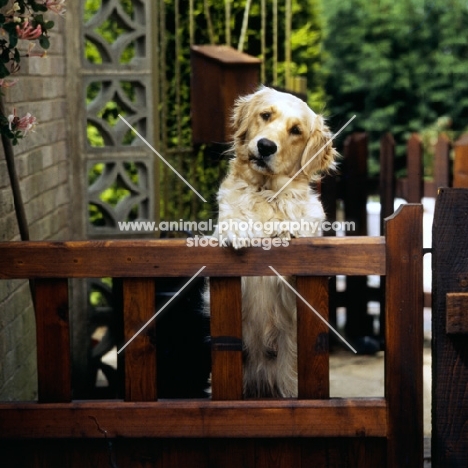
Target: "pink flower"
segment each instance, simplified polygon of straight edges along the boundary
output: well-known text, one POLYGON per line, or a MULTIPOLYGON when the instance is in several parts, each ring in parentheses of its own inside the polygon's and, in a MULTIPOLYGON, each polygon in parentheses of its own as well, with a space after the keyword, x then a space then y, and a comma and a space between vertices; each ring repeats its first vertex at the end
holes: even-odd
POLYGON ((37 122, 36 118, 29 113, 28 113, 23 117, 18 117, 16 113, 16 109, 14 109, 12 114, 8 115, 9 129, 12 131, 22 131, 25 137, 29 131, 33 131, 34 127, 36 126, 37 122))
POLYGON ((59 15, 63 16, 66 11, 64 7, 65 0, 46 0, 44 4, 49 10, 54 12, 59 15))
POLYGON ((17 80, 8 80, 8 81, 4 79, 0 79, 0 88, 7 88, 12 87, 19 81, 17 80))
POLYGON ((19 39, 30 40, 34 40, 39 38, 42 34, 42 30, 41 25, 37 25, 35 29, 27 19, 25 22, 20 25, 16 25, 16 31, 19 39))

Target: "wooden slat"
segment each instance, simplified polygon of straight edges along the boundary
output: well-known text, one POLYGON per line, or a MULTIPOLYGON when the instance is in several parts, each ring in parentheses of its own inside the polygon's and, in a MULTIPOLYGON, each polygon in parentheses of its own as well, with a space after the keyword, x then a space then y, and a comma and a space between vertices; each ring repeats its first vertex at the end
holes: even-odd
POLYGON ((38 378, 38 398, 40 402, 66 402, 71 401, 72 394, 71 383, 71 367, 69 321, 68 284, 67 279, 40 279, 35 282, 37 354, 38 378))
MULTIPOLYGON (((329 329, 303 301, 297 298, 297 336, 298 358, 298 395, 300 399, 312 399, 329 398, 329 329)), ((299 294, 328 322, 328 277, 296 277, 296 288, 299 294)))
POLYGON ((265 439, 255 443, 255 468, 289 467, 298 467, 302 466, 302 460, 300 447, 297 440, 292 439, 265 439))
MULTIPOLYGON (((344 150, 344 172, 346 176, 344 183, 343 191, 345 219, 355 221, 357 227, 354 231, 345 233, 349 236, 367 236, 367 216, 368 176, 368 135, 364 133, 354 133, 346 139, 344 150)), ((368 335, 371 321, 367 311, 367 299, 366 294, 367 280, 363 274, 358 278, 346 278, 346 333, 353 337, 368 335)))
POLYGON ((385 439, 373 437, 347 438, 266 438, 244 439, 240 438, 220 439, 165 439, 161 440, 148 438, 134 439, 120 439, 116 441, 105 441, 102 437, 98 439, 79 439, 61 440, 59 445, 56 440, 34 440, 0 441, 0 449, 4 460, 14 460, 14 467, 42 468, 47 467, 74 468, 93 467, 170 468, 205 468, 209 467, 230 468, 250 467, 261 468, 295 468, 299 467, 336 468, 385 468, 385 439), (291 455, 300 453, 302 461, 298 463, 291 459, 291 455))
POLYGON ((423 463, 423 407, 422 403, 423 389, 423 290, 422 267, 422 205, 404 205, 386 221, 387 252, 386 307, 385 395, 388 403, 389 426, 387 468, 420 468, 423 463))
POLYGON ((186 247, 186 240, 178 239, 164 240, 45 242, 12 242, 0 243, 0 279, 12 279, 50 277, 61 278, 121 277, 172 277, 181 276, 190 277, 202 266, 206 265, 201 276, 270 276, 274 274, 268 266, 272 264, 282 265, 282 274, 331 276, 340 274, 349 275, 385 275, 385 240, 381 237, 355 237, 350 238, 325 237, 293 239, 287 247, 273 248, 267 251, 260 248, 246 248, 236 251, 231 248, 197 247, 186 247))
POLYGON ((367 188, 368 140, 368 135, 363 132, 359 133, 354 133, 346 138, 344 148, 343 171, 346 176, 343 189, 344 191, 343 198, 345 201, 345 219, 356 222, 356 228, 354 235, 359 236, 363 236, 367 235, 367 213, 366 209, 367 195, 367 188))
POLYGON ((257 439, 238 439, 230 438, 228 439, 218 439, 211 441, 207 441, 209 461, 205 464, 203 468, 210 467, 235 468, 246 467, 255 467, 257 439))
POLYGON ((432 265, 433 292, 432 328, 432 464, 438 467, 468 467, 467 423, 468 419, 467 391, 468 387, 468 340, 466 335, 446 335, 447 293, 468 293, 468 189, 440 189, 435 207, 432 240, 433 244, 432 265))
POLYGON ((106 430, 108 437, 263 437, 375 437, 386 437, 387 409, 385 399, 356 399, 307 400, 231 401, 177 401, 136 403, 124 402, 85 402, 66 404, 24 404, 0 403, 0 438, 103 438, 97 428, 96 419, 100 427, 106 430))
POLYGON ((156 347, 154 341, 154 320, 142 331, 138 333, 142 326, 152 319, 155 313, 155 289, 154 280, 146 278, 132 278, 123 280, 123 306, 125 343, 131 341, 123 351, 125 363, 125 401, 152 401, 157 398, 156 379, 156 347))
POLYGON ((396 185, 394 167, 395 155, 395 141, 391 133, 387 133, 380 139, 380 197, 381 207, 380 218, 381 222, 380 226, 381 230, 380 232, 383 233, 384 219, 389 216, 394 212, 395 188, 396 185))
POLYGON ((241 298, 241 278, 221 278, 211 277, 210 282, 210 298, 211 318, 210 322, 212 346, 212 377, 211 381, 212 391, 212 399, 217 400, 242 400, 243 391, 242 356, 242 321, 241 298))
POLYGON ((408 183, 408 188, 407 199, 408 203, 420 203, 423 195, 423 151, 421 139, 417 134, 412 134, 407 144, 407 161, 408 183))
POLYGON ((385 468, 386 450, 386 442, 385 438, 354 437, 356 438, 331 438, 303 439, 302 456, 302 467, 317 467, 336 468, 340 467, 359 468, 385 468))
POLYGON ((460 138, 454 145, 455 153, 453 169, 453 187, 458 188, 468 188, 468 134, 463 134, 460 138))
POLYGON ((450 154, 451 144, 449 138, 445 134, 441 134, 438 138, 435 148, 434 165, 434 180, 435 188, 446 187, 450 187, 450 178, 451 180, 450 167, 451 162, 450 159, 450 154))

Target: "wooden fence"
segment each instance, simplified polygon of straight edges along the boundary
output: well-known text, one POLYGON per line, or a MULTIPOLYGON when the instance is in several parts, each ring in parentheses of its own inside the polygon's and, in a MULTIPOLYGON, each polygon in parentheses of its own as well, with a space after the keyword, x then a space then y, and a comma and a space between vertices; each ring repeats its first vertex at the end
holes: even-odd
MULTIPOLYGON (((368 135, 364 132, 351 134, 346 140, 343 147, 343 158, 338 176, 326 177, 322 186, 322 199, 328 216, 332 219, 336 219, 336 199, 342 199, 345 219, 356 223, 356 231, 345 235, 367 235, 368 230, 367 219, 367 198, 372 195, 379 196, 381 209, 380 214, 380 226, 383 233, 384 219, 394 213, 394 202, 397 197, 405 200, 409 203, 420 203, 423 197, 436 197, 439 187, 468 187, 468 134, 461 137, 453 144, 444 133, 439 136, 433 148, 434 158, 432 162, 434 175, 432 180, 425 180, 423 165, 423 144, 420 136, 415 133, 409 137, 406 148, 406 162, 407 176, 398 178, 395 174, 395 142, 391 133, 384 134, 380 141, 380 173, 378 178, 371 179, 368 174, 369 144, 368 135), (453 160, 450 158, 453 149, 453 160)), ((332 295, 331 314, 335 315, 337 307, 346 307, 346 331, 350 339, 374 335, 373 317, 368 314, 368 303, 372 301, 380 303, 383 310, 384 284, 379 287, 369 287, 365 277, 346 278, 346 290, 332 295)), ((385 316, 382 312, 380 319, 380 338, 383 343, 383 333, 385 316)), ((431 307, 431 293, 426 293, 424 297, 424 307, 431 307)))
POLYGON ((422 205, 412 204, 403 207, 386 221, 386 236, 368 237, 294 239, 288 247, 267 250, 252 248, 236 251, 226 248, 188 248, 183 240, 50 242, 0 243, 0 279, 26 278, 35 280, 39 395, 38 402, 6 402, 0 404, 0 447, 3 460, 12 460, 9 466, 40 467, 81 467, 85 466, 138 467, 291 467, 295 466, 376 468, 419 468, 423 462, 422 354, 423 348, 422 298, 422 205), (343 274, 350 276, 379 275, 385 277, 386 290, 385 309, 386 317, 385 394, 383 398, 330 398, 327 328, 301 301, 297 301, 297 331, 299 399, 275 400, 242 400, 242 353, 239 347, 216 346, 226 337, 239 341, 242 336, 240 276, 273 275, 270 264, 283 275, 296 275, 297 291, 328 320, 328 277, 343 274), (207 400, 158 400, 156 350, 151 331, 141 332, 124 350, 125 399, 94 402, 74 400, 70 374, 69 279, 111 276, 122 280, 124 332, 126 344, 155 312, 154 283, 158 284, 158 277, 190 277, 202 267, 201 275, 211 277, 212 398, 207 400))

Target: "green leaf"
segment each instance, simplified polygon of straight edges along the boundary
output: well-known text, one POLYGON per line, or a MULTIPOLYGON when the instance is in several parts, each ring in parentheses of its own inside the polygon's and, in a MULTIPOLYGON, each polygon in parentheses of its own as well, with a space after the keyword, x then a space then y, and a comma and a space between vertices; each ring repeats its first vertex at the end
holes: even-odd
POLYGON ((37 3, 33 0, 29 0, 29 4, 35 13, 36 12, 40 11, 44 12, 47 11, 47 7, 43 4, 37 3))
POLYGON ((16 31, 9 34, 9 38, 10 48, 12 48, 12 49, 16 47, 18 43, 18 38, 16 31))
POLYGON ((0 62, 0 79, 2 79, 10 75, 10 73, 8 69, 4 64, 5 63, 0 62))
POLYGON ((39 39, 39 43, 42 48, 46 50, 47 49, 50 47, 50 42, 48 38, 46 36, 42 35, 39 39))
POLYGON ((10 51, 8 48, 4 48, 6 49, 3 49, 0 55, 0 60, 4 63, 8 63, 10 60, 10 51))

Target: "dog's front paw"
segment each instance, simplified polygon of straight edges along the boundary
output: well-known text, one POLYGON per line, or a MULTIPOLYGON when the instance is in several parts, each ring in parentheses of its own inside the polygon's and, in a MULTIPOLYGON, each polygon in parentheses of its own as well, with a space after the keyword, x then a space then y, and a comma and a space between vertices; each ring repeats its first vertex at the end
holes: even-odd
POLYGON ((250 239, 253 237, 246 231, 238 231, 234 232, 232 231, 228 231, 221 235, 224 237, 223 241, 220 245, 229 245, 233 247, 233 248, 237 250, 241 248, 250 246, 250 239))
POLYGON ((289 241, 296 236, 295 236, 291 233, 288 231, 283 231, 278 234, 278 236, 281 240, 282 239, 289 241))
POLYGON ((252 222, 248 222, 236 219, 232 219, 228 220, 224 220, 219 222, 217 229, 217 234, 219 238, 221 246, 231 246, 235 249, 238 249, 250 246, 252 238, 264 237, 264 233, 256 229, 252 222))

